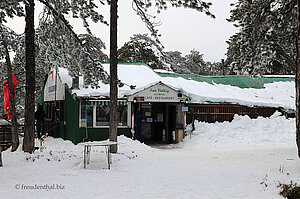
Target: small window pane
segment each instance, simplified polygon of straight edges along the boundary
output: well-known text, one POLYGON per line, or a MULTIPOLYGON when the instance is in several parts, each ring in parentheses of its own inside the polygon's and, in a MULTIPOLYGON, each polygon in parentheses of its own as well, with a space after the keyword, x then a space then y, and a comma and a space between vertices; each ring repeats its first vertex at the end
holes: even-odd
POLYGON ((103 106, 97 106, 96 109, 96 126, 109 126, 109 106, 105 105, 101 105, 103 106))
POLYGON ((119 105, 118 108, 118 126, 126 126, 127 124, 127 105, 119 105))
POLYGON ((81 123, 80 127, 93 127, 93 106, 88 104, 84 102, 82 102, 81 107, 81 123))

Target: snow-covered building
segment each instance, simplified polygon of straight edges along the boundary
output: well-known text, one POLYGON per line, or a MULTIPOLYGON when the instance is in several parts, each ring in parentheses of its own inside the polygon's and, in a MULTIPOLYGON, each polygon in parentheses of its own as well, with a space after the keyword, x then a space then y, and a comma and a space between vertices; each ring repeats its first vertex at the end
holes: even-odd
MULTIPOLYGON (((135 137, 142 141, 157 141, 172 142, 174 137, 172 133, 177 129, 182 129, 191 118, 195 118, 205 121, 218 121, 231 120, 235 114, 248 114, 253 117, 262 116, 271 116, 276 110, 295 111, 295 94, 293 77, 287 76, 276 76, 256 78, 245 76, 206 77, 197 75, 183 75, 162 71, 155 71, 143 63, 118 63, 118 77, 125 85, 118 90, 118 134, 124 134, 130 138, 135 131, 135 137), (131 90, 130 85, 134 85, 135 89, 131 90)), ((107 139, 109 134, 109 86, 99 82, 99 88, 84 87, 83 76, 74 81, 66 69, 59 68, 58 73, 53 68, 49 74, 42 94, 38 101, 43 104, 47 115, 50 133, 53 137, 61 137, 76 143, 84 141, 107 139), (50 127, 52 123, 57 128, 50 127)), ((109 72, 109 63, 103 63, 105 70, 109 72)))

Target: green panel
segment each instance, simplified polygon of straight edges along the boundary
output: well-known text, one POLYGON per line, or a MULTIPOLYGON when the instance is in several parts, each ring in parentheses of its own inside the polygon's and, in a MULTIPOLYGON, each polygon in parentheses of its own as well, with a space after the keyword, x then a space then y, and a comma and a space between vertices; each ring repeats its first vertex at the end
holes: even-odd
POLYGON ((44 102, 44 91, 43 91, 37 101, 37 104, 43 104, 44 102))
POLYGON ((284 81, 285 82, 290 81, 294 81, 294 78, 286 77, 261 77, 263 78, 254 77, 243 75, 238 75, 218 76, 202 76, 194 74, 185 74, 167 73, 163 73, 155 72, 162 77, 169 77, 178 78, 180 77, 185 79, 192 80, 200 82, 205 82, 211 84, 219 84, 235 86, 241 88, 256 88, 261 89, 259 88, 264 88, 264 84, 269 83, 284 81))
POLYGON ((61 129, 60 137, 64 138, 65 139, 70 140, 74 143, 78 143, 77 142, 80 138, 81 137, 79 133, 79 102, 76 101, 72 96, 68 89, 66 89, 65 96, 65 108, 64 115, 66 123, 66 126, 63 127, 63 129, 61 129))

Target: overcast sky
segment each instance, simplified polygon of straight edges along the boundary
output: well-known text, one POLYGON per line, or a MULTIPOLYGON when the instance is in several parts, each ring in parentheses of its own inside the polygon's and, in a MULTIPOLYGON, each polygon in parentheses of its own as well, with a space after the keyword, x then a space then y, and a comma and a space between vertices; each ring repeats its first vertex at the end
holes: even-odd
MULTIPOLYGON (((179 51, 186 55, 190 50, 195 49, 204 55, 204 61, 219 61, 225 57, 226 50, 227 46, 226 42, 237 30, 232 24, 226 21, 226 18, 229 18, 232 7, 230 7, 230 3, 236 2, 238 0, 210 0, 213 4, 211 11, 217 18, 213 19, 200 12, 182 8, 171 8, 158 14, 156 20, 162 23, 158 28, 161 34, 161 42, 165 47, 165 51, 179 51)), ((121 47, 133 34, 142 33, 149 33, 145 25, 135 13, 132 8, 131 0, 119 0, 119 13, 118 47, 121 47)), ((93 24, 91 29, 94 34, 102 39, 109 48, 109 27, 101 24, 93 24)), ((10 20, 8 25, 18 32, 24 32, 23 18, 19 20, 15 19, 14 20, 10 20)), ((109 7, 102 7, 100 12, 105 14, 107 20, 109 20, 109 7)), ((73 23, 75 31, 83 33, 83 29, 80 23, 73 23)), ((37 10, 41 7, 37 4, 37 10)), ((108 54, 109 50, 104 51, 108 54)))

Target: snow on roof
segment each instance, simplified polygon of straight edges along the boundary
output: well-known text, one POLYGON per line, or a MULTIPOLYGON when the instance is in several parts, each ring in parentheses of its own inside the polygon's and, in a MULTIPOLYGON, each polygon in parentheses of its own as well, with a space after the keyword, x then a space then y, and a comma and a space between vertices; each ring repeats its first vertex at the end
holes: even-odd
POLYGON ((170 73, 174 74, 174 72, 172 71, 170 71, 162 69, 152 69, 157 73, 170 73))
POLYGON ((295 75, 263 75, 263 77, 266 77, 271 78, 269 77, 276 78, 295 78, 295 75))
MULTIPOLYGON (((148 66, 142 63, 118 63, 118 78, 123 82, 127 84, 120 88, 118 96, 121 98, 125 96, 139 91, 160 81, 167 85, 182 91, 182 92, 190 97, 192 103, 222 102, 251 106, 281 107, 285 109, 295 109, 295 96, 294 81, 272 81, 272 83, 267 83, 261 88, 240 88, 236 86, 212 83, 198 80, 199 81, 178 76, 161 76, 154 71, 148 66), (134 85, 137 87, 132 91, 128 85, 134 85)), ((83 77, 79 77, 79 89, 71 91, 80 97, 102 97, 109 96, 109 86, 99 82, 100 88, 94 89, 90 87, 84 89, 83 82, 83 77)), ((67 70, 60 67, 59 71, 62 82, 67 84, 71 89, 72 83, 72 79, 67 70)), ((106 71, 109 72, 109 63, 104 63, 103 66, 106 71)))

